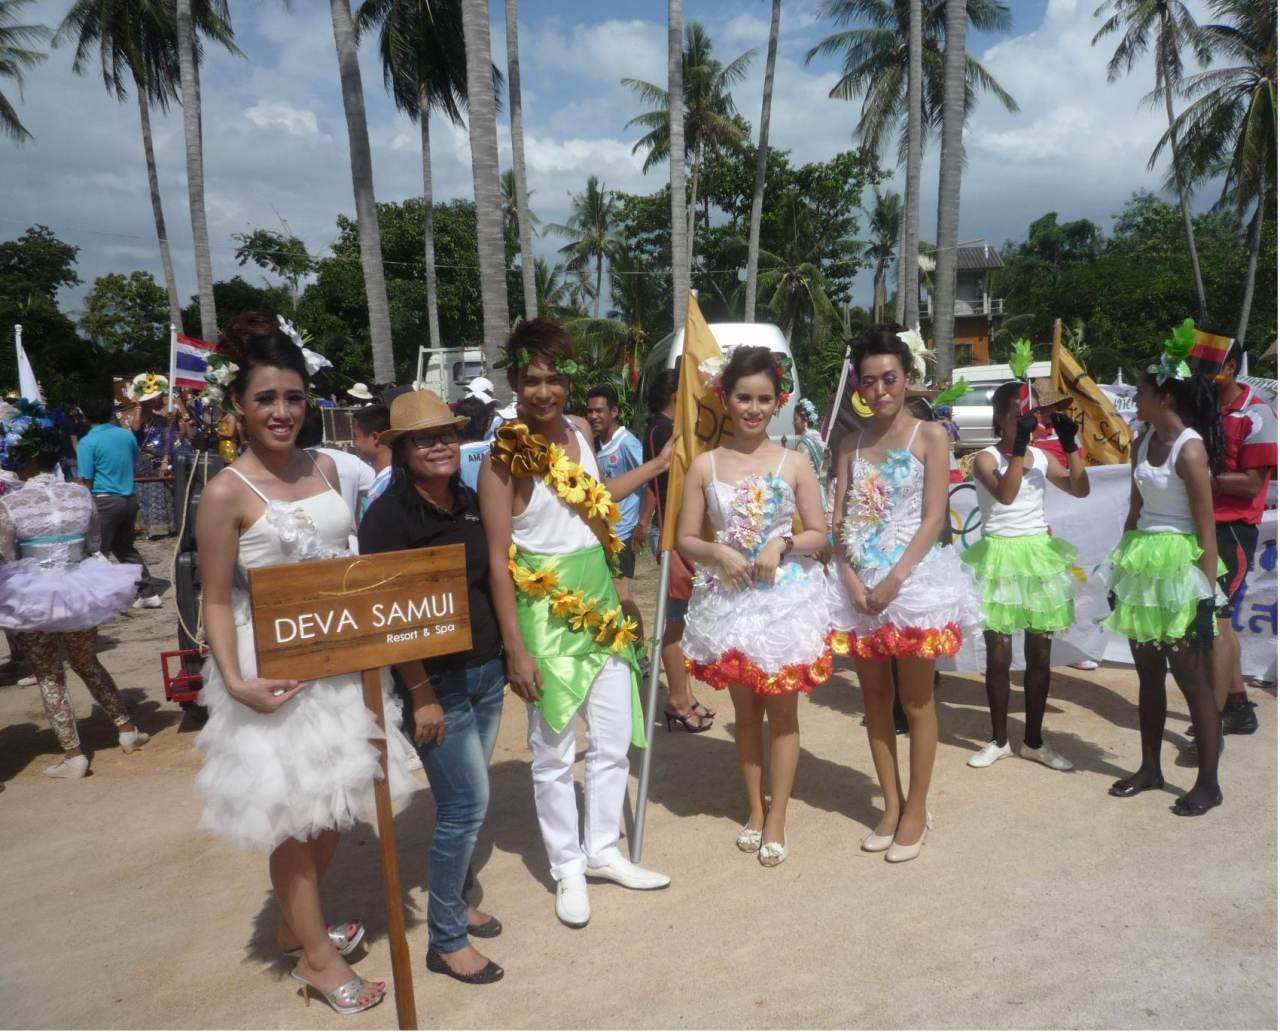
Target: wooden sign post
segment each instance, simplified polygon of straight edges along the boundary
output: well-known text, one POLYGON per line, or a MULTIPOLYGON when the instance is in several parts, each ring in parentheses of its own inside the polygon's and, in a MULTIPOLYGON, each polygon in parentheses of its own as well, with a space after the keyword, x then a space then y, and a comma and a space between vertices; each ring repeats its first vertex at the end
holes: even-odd
MULTIPOLYGON (((374 714, 379 729, 386 733, 379 669, 396 663, 467 650, 471 645, 464 545, 455 545, 249 569, 249 582, 259 677, 301 680, 361 672, 365 705, 374 714)), ((393 987, 400 1029, 417 1028, 410 958, 405 931, 394 824, 387 778, 387 743, 385 737, 376 741, 382 777, 373 784, 391 951, 393 987)))

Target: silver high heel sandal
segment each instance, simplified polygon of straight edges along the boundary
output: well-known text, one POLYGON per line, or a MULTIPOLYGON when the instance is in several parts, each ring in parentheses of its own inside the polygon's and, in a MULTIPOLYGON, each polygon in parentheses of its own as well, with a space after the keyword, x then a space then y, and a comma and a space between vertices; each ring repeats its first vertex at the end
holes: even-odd
MULTIPOLYGON (((341 956, 345 957, 350 955, 361 943, 365 935, 365 928, 360 920, 329 926, 327 932, 331 941, 341 956), (346 930, 347 925, 352 923, 356 925, 356 931, 349 936, 346 930)), ((290 957, 302 957, 305 951, 301 946, 293 949, 282 951, 283 955, 290 957)))
POLYGON ((760 849, 762 840, 762 831, 743 826, 736 840, 737 849, 746 853, 758 853, 760 849))
POLYGON ((335 1012, 342 1014, 354 1014, 373 1008, 382 1002, 386 994, 385 984, 380 988, 375 998, 363 1004, 359 1002, 360 995, 369 987, 378 985, 359 977, 353 978, 330 993, 325 992, 317 987, 295 969, 290 973, 293 978, 303 983, 304 1005, 309 1007, 311 994, 313 990, 321 996, 335 1012))

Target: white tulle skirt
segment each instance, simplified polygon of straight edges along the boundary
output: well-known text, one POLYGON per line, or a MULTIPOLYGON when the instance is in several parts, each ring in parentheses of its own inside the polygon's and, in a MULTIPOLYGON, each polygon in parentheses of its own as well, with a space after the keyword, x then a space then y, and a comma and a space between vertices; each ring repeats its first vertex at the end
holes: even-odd
MULTIPOLYGON (((836 632, 832 645, 838 653, 850 652, 861 659, 921 658, 932 659, 954 657, 965 635, 979 631, 984 622, 980 590, 972 574, 952 546, 935 546, 914 568, 895 597, 883 611, 873 615, 856 611, 834 565, 826 578, 832 631, 836 632), (839 639, 840 633, 848 633, 847 643, 839 639)), ((859 578, 869 591, 883 581, 891 566, 859 570, 859 578)))
POLYGON ((698 679, 719 689, 734 683, 746 684, 762 695, 807 691, 830 678, 832 663, 826 640, 828 625, 825 580, 822 568, 809 559, 800 558, 782 563, 772 586, 756 585, 749 589, 725 590, 711 575, 700 569, 691 594, 682 643, 689 671, 698 679))
POLYGON ((69 632, 94 628, 129 608, 134 599, 143 568, 134 564, 114 564, 99 556, 91 556, 74 565, 43 565, 33 558, 0 564, 0 628, 11 631, 69 632))
MULTIPOLYGON (((207 755, 195 784, 206 800, 199 826, 234 841, 239 847, 270 851, 290 837, 304 841, 327 829, 347 829, 358 820, 373 820, 375 812, 373 781, 380 776, 378 753, 370 739, 382 737, 372 713, 364 706, 361 675, 353 674, 314 680, 273 714, 261 714, 236 701, 228 693, 215 661, 206 661, 200 702, 209 709, 209 718, 196 743, 207 755)), ((389 786, 393 808, 401 809, 412 792, 421 786, 408 771, 415 752, 400 728, 401 706, 392 691, 390 675, 383 671, 383 701, 387 729, 389 786)), ((252 626, 236 627, 240 670, 247 678, 256 672, 252 626)))

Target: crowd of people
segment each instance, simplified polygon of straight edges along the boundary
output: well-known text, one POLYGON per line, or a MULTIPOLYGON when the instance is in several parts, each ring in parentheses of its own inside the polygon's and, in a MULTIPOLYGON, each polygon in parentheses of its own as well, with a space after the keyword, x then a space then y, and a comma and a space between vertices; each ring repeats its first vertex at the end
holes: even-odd
MULTIPOLYGON (((436 799, 428 891, 428 969, 474 985, 502 979, 503 969, 473 944, 501 934, 500 919, 471 905, 472 853, 489 804, 489 771, 507 686, 527 704, 533 796, 561 923, 579 929, 591 920, 588 878, 642 891, 665 888, 670 876, 632 864, 618 848, 631 748, 648 744, 639 691, 645 626, 632 592, 638 553, 646 542, 656 557, 668 500, 678 375, 670 370, 651 383, 643 440, 620 423, 621 399, 608 384, 589 390, 584 418, 566 412, 576 349, 566 329, 544 318, 522 322, 506 343, 504 364, 515 404, 499 411, 492 381, 479 377, 453 407, 428 390, 369 396, 353 414, 354 454, 323 448, 301 343, 272 317, 244 312, 219 337, 242 450, 204 489, 196 525, 206 635, 201 826, 265 854, 281 913, 278 948, 297 959, 292 976, 344 1014, 376 1006, 387 986, 358 976, 348 960, 366 935, 362 923, 326 924, 319 887, 343 830, 373 815, 381 736, 353 674, 302 681, 258 676, 246 572, 262 566, 457 543, 464 548, 472 647, 465 653, 399 664, 382 672, 390 796, 398 809, 420 785, 410 772, 417 757, 436 799), (582 806, 573 787, 577 720, 587 734, 582 806)), ((734 845, 769 869, 788 859, 787 808, 800 755, 798 697, 831 678, 836 660, 851 660, 864 697, 868 742, 885 810, 860 847, 896 864, 919 857, 933 820, 927 802, 937 748, 936 667, 972 635, 983 635, 992 737, 968 762, 982 769, 1014 754, 1007 732, 1013 638, 1025 636, 1027 714, 1020 755, 1062 772, 1073 763, 1043 739, 1052 637, 1077 624, 1075 550, 1048 527, 1043 499, 1049 486, 1083 500, 1091 489, 1074 422, 1025 382, 1003 385, 993 399, 995 442, 972 461, 984 536, 963 552, 952 545, 946 505, 954 461, 949 433, 908 395, 918 362, 900 326, 873 326, 854 344, 852 369, 868 415, 826 455, 815 405, 799 398, 786 447, 770 437, 770 423, 792 389, 789 365, 765 348, 739 347, 705 379, 723 403, 731 433, 683 473, 664 627, 652 629, 667 682, 666 729, 706 732, 717 714, 693 695, 694 681, 728 692, 745 801, 734 845), (899 769, 896 706, 910 736, 907 778, 899 769)), ((1229 611, 1248 569, 1276 456, 1275 413, 1236 379, 1240 353, 1197 360, 1174 338, 1138 379, 1137 411, 1149 428, 1134 448, 1130 512, 1101 577, 1111 606, 1103 625, 1129 640, 1139 680, 1141 763, 1110 792, 1127 798, 1160 786, 1167 673, 1185 696, 1192 718, 1198 778, 1172 811, 1198 817, 1224 801, 1218 777, 1223 732, 1252 731, 1229 611)), ((110 407, 85 407, 94 425, 79 444, 80 483, 56 483, 57 428, 39 411, 5 417, 5 461, 23 483, 0 500, 0 623, 32 662, 65 757, 54 777, 85 772, 57 656, 62 647, 131 750, 145 741, 93 653, 94 627, 129 604, 151 579, 132 545, 133 470, 154 429, 143 414, 132 432, 110 425, 110 407)))

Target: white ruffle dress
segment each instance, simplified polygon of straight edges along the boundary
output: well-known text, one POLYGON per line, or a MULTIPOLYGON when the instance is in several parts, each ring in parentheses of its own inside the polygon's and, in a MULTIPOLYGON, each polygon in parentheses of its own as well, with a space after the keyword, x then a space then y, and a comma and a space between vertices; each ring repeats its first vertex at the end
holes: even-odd
MULTIPOLYGON (((825 639, 828 626, 825 582, 821 567, 807 557, 787 557, 779 564, 773 585, 755 583, 748 589, 723 586, 713 570, 697 567, 682 640, 688 670, 698 679, 719 689, 740 682, 762 695, 809 691, 830 677, 833 662, 825 639)), ((775 473, 751 475, 731 485, 716 479, 714 451, 710 453, 711 481, 706 487, 708 514, 718 542, 736 548, 752 563, 767 543, 790 531, 796 506, 793 488, 779 476, 786 454, 775 473)))
MULTIPOLYGON (((364 705, 360 673, 308 680, 305 688, 272 714, 261 714, 232 698, 211 655, 204 666, 204 686, 199 701, 209 709, 209 718, 195 743, 207 753, 196 783, 206 802, 199 826, 232 840, 241 847, 270 851, 290 837, 306 841, 324 830, 349 828, 356 820, 372 820, 375 811, 373 781, 380 776, 378 752, 370 740, 382 737, 372 712, 364 705)), ((257 674, 246 570, 346 554, 352 516, 341 496, 332 489, 297 502, 270 502, 249 484, 268 506, 266 512, 240 536, 233 597, 240 673, 248 680, 257 674)), ((400 809, 419 785, 408 772, 414 753, 400 728, 400 706, 392 691, 390 676, 384 670, 382 687, 387 733, 389 786, 393 807, 400 809)))
MULTIPOLYGON (((879 613, 871 615, 856 611, 835 567, 827 577, 832 630, 852 634, 848 649, 861 659, 924 658, 954 657, 965 635, 981 628, 984 618, 978 585, 954 548, 935 543, 908 575, 896 597, 879 613)), ((884 460, 877 465, 860 456, 860 440, 852 460, 845 520, 836 533, 854 571, 868 591, 880 584, 903 554, 922 524, 925 465, 911 450, 918 424, 905 449, 888 449, 884 460)), ((837 652, 845 652, 842 642, 832 641, 837 652)))
POLYGON ((0 627, 7 631, 55 633, 91 630, 130 607, 143 569, 135 564, 114 564, 96 553, 99 547, 98 516, 92 496, 85 486, 58 481, 53 474, 39 474, 0 500, 0 555, 15 557, 0 564, 0 627))

